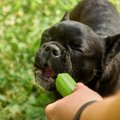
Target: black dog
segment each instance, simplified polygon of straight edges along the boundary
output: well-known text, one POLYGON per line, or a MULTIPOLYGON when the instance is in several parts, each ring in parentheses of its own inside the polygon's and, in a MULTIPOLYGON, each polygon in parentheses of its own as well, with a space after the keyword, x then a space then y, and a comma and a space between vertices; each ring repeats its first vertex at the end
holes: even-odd
POLYGON ((49 89, 55 89, 55 80, 58 73, 68 72, 77 82, 80 81, 99 93, 103 96, 109 95, 117 91, 120 87, 120 30, 120 17, 115 7, 111 3, 106 0, 83 0, 68 14, 66 14, 61 21, 43 32, 41 40, 41 46, 37 52, 35 58, 35 66, 36 68, 35 73, 36 79, 44 88, 49 89))

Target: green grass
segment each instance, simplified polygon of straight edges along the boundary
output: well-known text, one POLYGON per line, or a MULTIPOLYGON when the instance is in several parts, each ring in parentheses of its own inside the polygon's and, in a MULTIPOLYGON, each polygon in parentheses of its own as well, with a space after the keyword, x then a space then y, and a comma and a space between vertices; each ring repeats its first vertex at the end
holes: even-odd
MULTIPOLYGON (((70 10, 79 0, 67 0, 69 1, 61 0, 0 0, 0 120, 45 120, 45 116, 44 109, 47 104, 54 101, 54 95, 50 92, 45 91, 37 87, 34 80, 34 74, 33 69, 34 58, 35 52, 39 46, 40 39, 42 31, 53 24, 54 24, 60 20, 66 10, 70 10)), ((120 2, 116 2, 119 9, 120 2)))

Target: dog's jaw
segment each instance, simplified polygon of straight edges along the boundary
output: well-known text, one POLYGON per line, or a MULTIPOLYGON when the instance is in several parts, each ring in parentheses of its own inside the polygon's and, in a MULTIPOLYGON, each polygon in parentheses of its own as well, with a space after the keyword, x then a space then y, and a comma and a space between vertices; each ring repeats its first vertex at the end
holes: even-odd
POLYGON ((55 83, 56 75, 54 71, 48 66, 47 66, 43 68, 40 68, 36 67, 34 73, 35 73, 35 77, 36 83, 37 83, 42 86, 46 89, 49 90, 54 88, 55 87, 55 83))

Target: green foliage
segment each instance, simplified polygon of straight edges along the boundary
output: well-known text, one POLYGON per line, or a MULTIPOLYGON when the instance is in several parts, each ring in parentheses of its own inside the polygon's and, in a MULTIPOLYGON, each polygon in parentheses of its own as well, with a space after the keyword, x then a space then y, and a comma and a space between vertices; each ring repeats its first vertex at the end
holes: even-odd
POLYGON ((1 51, 0 58, 0 119, 3 120, 44 120, 45 118, 44 109, 46 105, 54 100, 54 95, 51 93, 38 88, 34 83, 34 67, 33 69, 35 51, 36 51, 39 46, 40 39, 41 35, 41 33, 44 29, 60 20, 62 16, 66 10, 70 9, 72 4, 75 4, 75 0, 74 2, 71 0, 67 2, 62 0, 63 1, 55 0, 2 0, 4 1, 0 1, 0 53, 1 51))
MULTIPOLYGON (((54 95, 50 92, 45 91, 39 88, 35 85, 34 78, 34 68, 33 68, 35 52, 39 46, 40 39, 42 31, 53 24, 59 21, 62 17, 65 11, 70 9, 80 0, 67 0, 69 1, 61 0, 0 0, 0 120, 45 120, 45 116, 44 109, 46 105, 54 100, 54 95)), ((116 2, 119 6, 120 2, 116 2)), ((118 1, 120 0, 115 0, 118 1)))

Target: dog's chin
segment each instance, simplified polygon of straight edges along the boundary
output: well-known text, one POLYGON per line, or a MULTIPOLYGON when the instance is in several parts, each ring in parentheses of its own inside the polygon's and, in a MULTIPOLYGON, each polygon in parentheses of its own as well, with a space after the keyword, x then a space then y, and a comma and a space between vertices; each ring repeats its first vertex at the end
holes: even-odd
POLYGON ((52 69, 47 66, 47 67, 41 69, 39 68, 35 68, 35 77, 36 83, 42 87, 46 90, 53 90, 55 87, 55 81, 57 76, 57 72, 56 74, 52 69))

